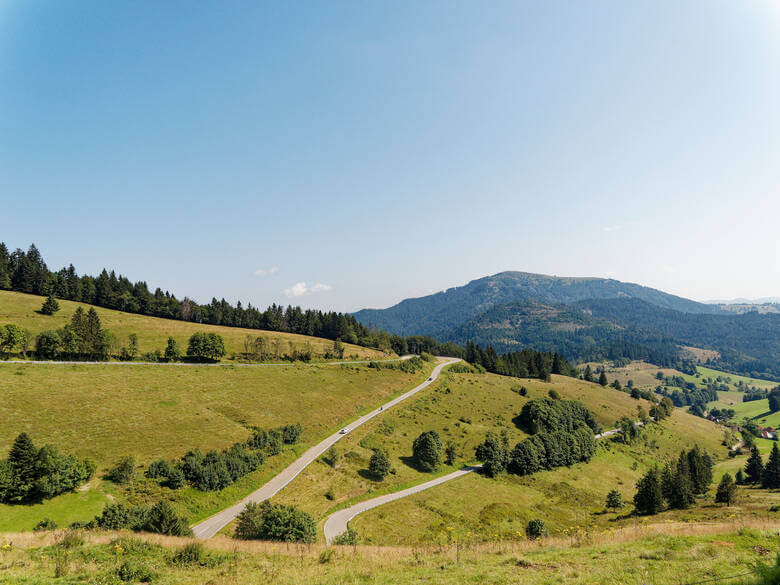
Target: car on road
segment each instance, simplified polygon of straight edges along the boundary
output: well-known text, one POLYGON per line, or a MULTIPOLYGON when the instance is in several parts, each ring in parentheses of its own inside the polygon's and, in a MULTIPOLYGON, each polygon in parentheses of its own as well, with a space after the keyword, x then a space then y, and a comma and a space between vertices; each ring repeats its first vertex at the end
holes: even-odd
POLYGON ((433 381, 433 378, 431 377, 429 377, 428 381, 433 381))
POLYGON ((339 434, 344 435, 348 433, 348 430, 345 428, 344 428, 339 431, 339 434))

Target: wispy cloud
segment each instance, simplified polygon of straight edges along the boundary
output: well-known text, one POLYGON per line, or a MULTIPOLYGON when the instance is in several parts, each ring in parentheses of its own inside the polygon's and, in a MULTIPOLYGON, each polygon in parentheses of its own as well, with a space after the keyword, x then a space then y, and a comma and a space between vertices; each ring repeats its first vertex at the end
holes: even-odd
POLYGON ((617 225, 613 226, 606 226, 602 227, 602 231, 607 232, 612 232, 617 231, 621 229, 621 226, 617 225))
POLYGON ((255 270, 254 275, 257 276, 262 277, 275 274, 279 271, 278 267, 274 266, 266 269, 262 268, 255 270))
POLYGON ((310 287, 307 286, 305 282, 299 282, 284 290, 283 292, 288 298, 292 298, 311 295, 320 292, 324 292, 332 290, 332 286, 321 283, 317 283, 310 287))

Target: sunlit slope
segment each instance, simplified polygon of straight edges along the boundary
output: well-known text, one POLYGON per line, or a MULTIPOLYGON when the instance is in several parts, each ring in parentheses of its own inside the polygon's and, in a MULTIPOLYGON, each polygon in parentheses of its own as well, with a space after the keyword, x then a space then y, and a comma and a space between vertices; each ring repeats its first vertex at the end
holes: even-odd
MULTIPOLYGON (((431 479, 434 475, 418 471, 410 461, 412 441, 424 430, 436 429, 445 444, 450 442, 455 445, 458 458, 454 466, 443 465, 436 475, 446 473, 474 460, 474 450, 488 431, 508 433, 511 446, 527 435, 512 421, 529 399, 546 397, 552 389, 565 399, 578 400, 590 408, 604 427, 611 428, 620 416, 635 417, 638 404, 649 409, 649 403, 613 389, 561 376, 553 376, 552 382, 504 377, 490 374, 449 374, 437 385, 414 399, 350 434, 339 445, 341 457, 335 469, 323 460, 312 465, 277 496, 278 501, 294 504, 323 519, 337 507, 431 479), (394 472, 381 482, 374 480, 367 472, 370 457, 376 447, 388 452, 394 472)), ((726 455, 720 444, 722 433, 714 423, 678 411, 660 427, 655 426, 647 432, 648 442, 630 447, 609 443, 609 449, 603 448, 592 462, 521 479, 508 476, 494 481, 476 475, 459 479, 409 499, 382 507, 356 519, 354 524, 377 543, 423 542, 436 538, 435 529, 428 527, 440 513, 428 508, 428 498, 442 498, 454 513, 465 514, 468 509, 475 514, 476 524, 464 521, 475 534, 487 535, 493 528, 479 520, 480 511, 490 516, 492 508, 509 506, 518 513, 509 514, 505 530, 535 509, 542 502, 551 502, 551 508, 561 508, 552 516, 560 522, 578 522, 583 504, 603 506, 603 497, 616 485, 624 485, 626 498, 641 473, 648 466, 677 454, 680 449, 698 444, 712 453, 726 455), (408 528, 392 519, 410 517, 408 528), (413 513, 409 506, 420 506, 422 511, 413 513), (563 498, 549 498, 559 492, 563 498)))
POLYGON ((169 367, 140 365, 131 367, 96 365, 0 364, 0 453, 5 453, 16 434, 26 430, 38 443, 52 442, 64 449, 92 459, 100 465, 111 463, 122 455, 134 455, 141 464, 160 457, 179 457, 192 448, 222 448, 249 436, 249 424, 269 428, 300 421, 304 430, 302 441, 306 443, 324 435, 338 425, 405 389, 425 373, 411 375, 395 370, 377 370, 363 366, 335 365, 298 365, 286 367, 213 367, 203 366, 169 367))
MULTIPOLYGON (((225 361, 229 361, 232 354, 244 352, 244 342, 247 336, 264 337, 272 347, 279 341, 280 354, 291 353, 291 348, 304 349, 308 343, 316 356, 321 356, 334 345, 331 340, 295 334, 201 324, 146 316, 109 309, 94 307, 100 317, 102 326, 115 333, 118 346, 126 345, 130 334, 137 333, 140 353, 157 350, 164 351, 169 335, 176 339, 182 352, 186 351, 188 339, 196 331, 216 332, 224 338, 227 354, 225 361)), ((60 310, 50 317, 38 312, 45 298, 35 295, 0 290, 0 324, 14 323, 31 331, 34 335, 42 331, 60 328, 68 324, 78 305, 87 310, 93 305, 58 299, 60 310)), ((389 357, 381 351, 345 343, 345 357, 352 356, 363 359, 389 357)))

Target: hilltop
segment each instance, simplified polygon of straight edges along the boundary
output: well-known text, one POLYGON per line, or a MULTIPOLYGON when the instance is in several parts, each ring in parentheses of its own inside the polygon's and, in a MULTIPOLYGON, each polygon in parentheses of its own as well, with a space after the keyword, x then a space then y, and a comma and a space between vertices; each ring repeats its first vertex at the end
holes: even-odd
POLYGON ((445 291, 422 297, 407 299, 387 309, 364 309, 353 314, 363 324, 369 323, 398 335, 426 334, 436 336, 496 305, 519 301, 529 300, 550 304, 566 304, 588 299, 634 298, 646 301, 660 307, 698 314, 719 312, 718 308, 636 284, 601 278, 561 277, 514 271, 506 271, 494 275, 476 279, 463 286, 450 288, 445 291))

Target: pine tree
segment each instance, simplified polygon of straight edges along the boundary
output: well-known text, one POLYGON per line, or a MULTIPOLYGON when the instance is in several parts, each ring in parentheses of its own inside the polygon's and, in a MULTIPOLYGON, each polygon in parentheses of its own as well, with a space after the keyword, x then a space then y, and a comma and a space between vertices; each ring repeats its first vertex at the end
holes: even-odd
POLYGON ((608 382, 607 379, 605 372, 603 370, 600 372, 599 379, 599 383, 602 387, 606 386, 608 382))
POLYGON ((50 294, 44 302, 40 310, 41 313, 45 315, 52 315, 60 309, 59 305, 55 298, 50 294))
POLYGON ((736 495, 736 485, 730 474, 726 473, 718 486, 715 498, 715 503, 725 503, 728 507, 735 501, 736 495))
POLYGON ((753 445, 744 469, 746 477, 746 483, 753 484, 760 483, 763 470, 763 463, 757 446, 753 445))
POLYGON ((636 511, 640 514, 644 514, 648 515, 655 514, 663 510, 664 505, 664 501, 661 489, 660 475, 658 469, 654 468, 648 471, 637 483, 637 491, 633 498, 636 511))
POLYGON ((434 430, 424 432, 415 439, 413 443, 413 457, 419 468, 424 471, 432 471, 436 469, 441 461, 442 445, 439 434, 434 430))
POLYGON ((762 475, 762 487, 771 489, 780 488, 780 450, 778 450, 778 444, 775 442, 765 467, 764 467, 762 475))
POLYGON ((593 374, 590 365, 587 365, 584 372, 583 377, 584 380, 589 382, 593 382, 593 374))
POLYGON ((38 451, 28 434, 23 432, 17 436, 9 452, 8 461, 12 476, 12 482, 9 500, 20 502, 25 501, 32 492, 36 478, 38 451))
POLYGON ((673 476, 667 499, 671 508, 680 509, 686 509, 693 503, 694 499, 691 477, 687 455, 682 451, 678 459, 676 471, 673 476))
POLYGON ((741 485, 745 483, 745 478, 744 473, 742 469, 739 469, 736 474, 735 479, 737 485, 741 485))

